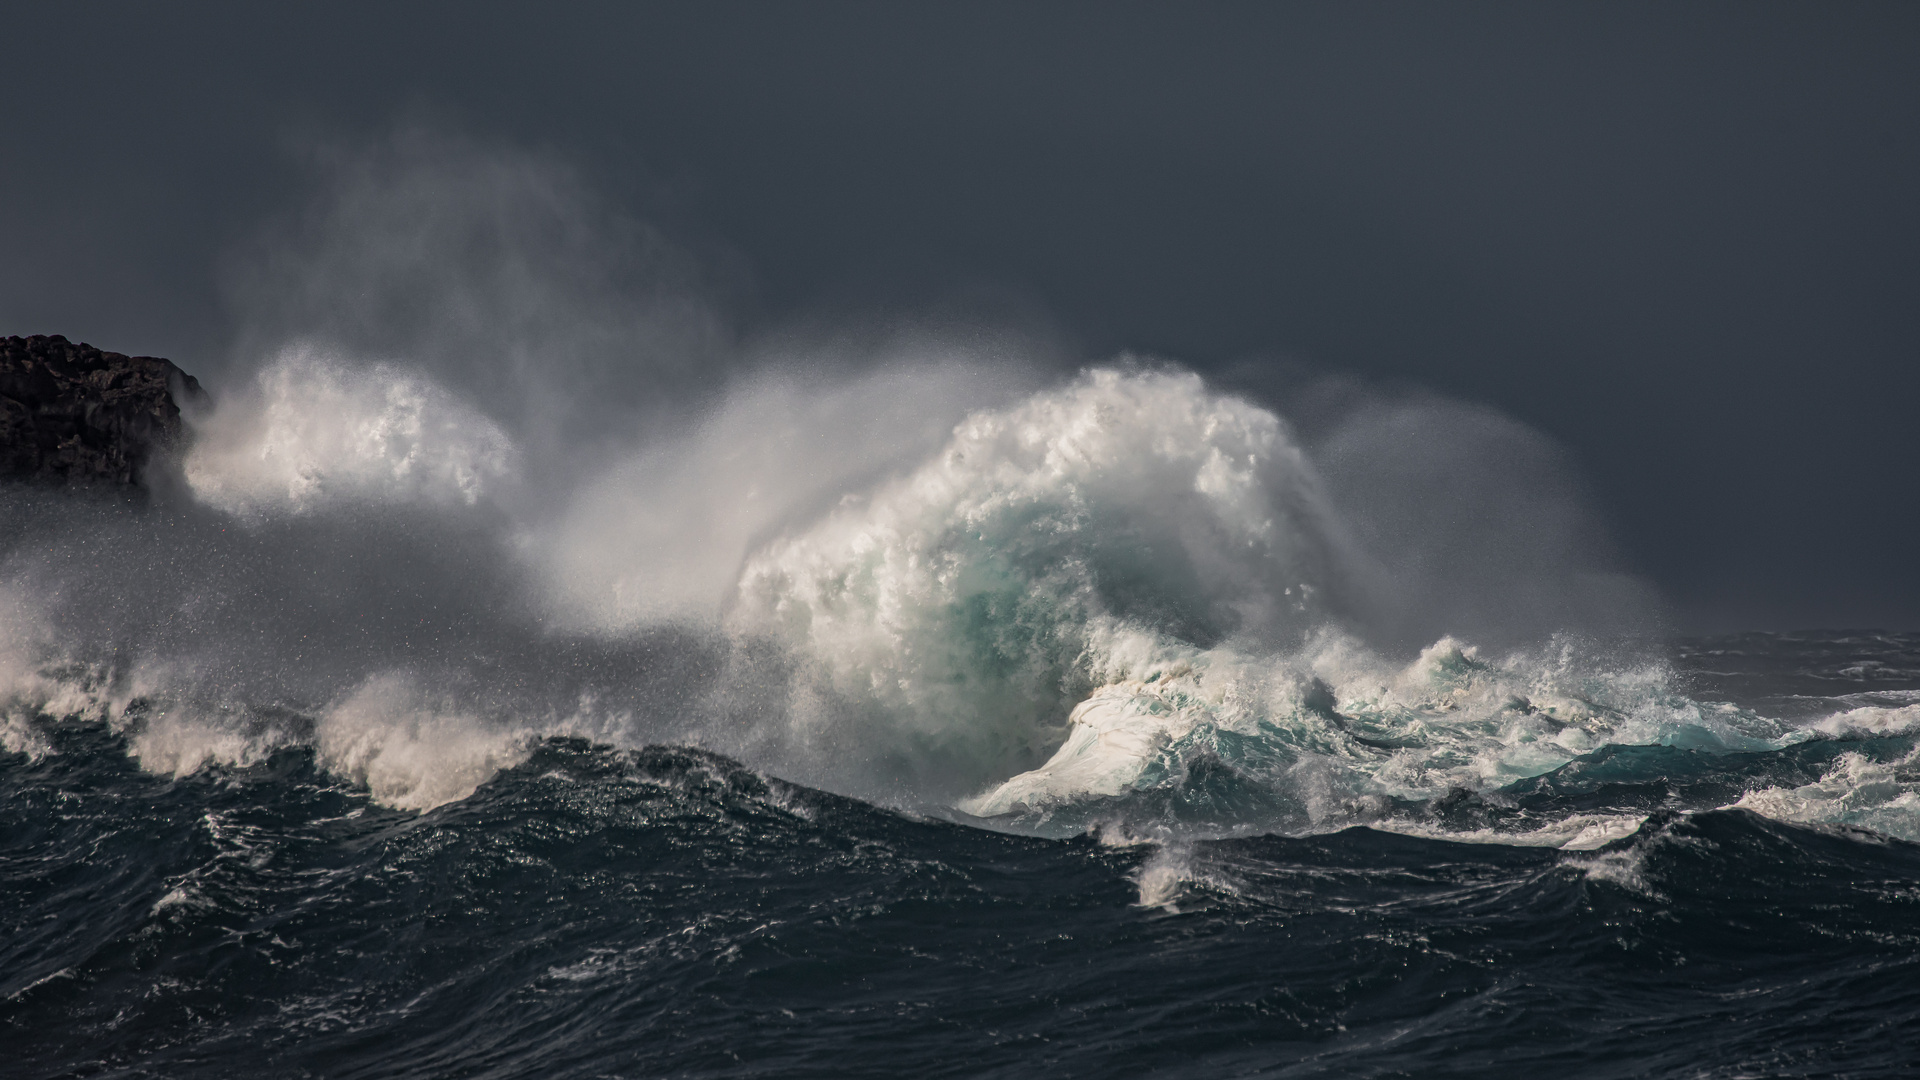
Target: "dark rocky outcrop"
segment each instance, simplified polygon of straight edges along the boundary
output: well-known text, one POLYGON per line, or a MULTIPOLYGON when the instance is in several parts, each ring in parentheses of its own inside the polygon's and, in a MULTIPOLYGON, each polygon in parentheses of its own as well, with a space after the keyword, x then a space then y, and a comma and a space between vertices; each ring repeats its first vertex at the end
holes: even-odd
POLYGON ((54 335, 0 338, 0 477, 56 481, 86 481, 126 484, 137 482, 153 454, 177 446, 183 438, 180 404, 198 400, 203 395, 196 381, 165 359, 107 352, 54 335))

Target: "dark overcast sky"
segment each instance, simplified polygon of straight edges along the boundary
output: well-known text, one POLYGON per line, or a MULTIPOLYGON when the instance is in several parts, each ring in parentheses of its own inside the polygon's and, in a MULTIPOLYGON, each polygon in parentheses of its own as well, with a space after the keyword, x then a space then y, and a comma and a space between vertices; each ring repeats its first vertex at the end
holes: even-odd
POLYGON ((1090 359, 1133 348, 1209 368, 1274 356, 1490 402, 1570 447, 1631 558, 1674 601, 1682 626, 1920 625, 1920 4, 1717 4, 548 4, 9 4, 0 16, 0 333, 52 332, 195 364, 232 348, 219 279, 224 256, 299 199, 303 177, 287 146, 299 134, 377 132, 411 110, 440 117, 472 137, 535 147, 578 164, 610 198, 695 244, 730 252, 753 285, 740 317, 768 322, 850 305, 911 308, 982 294, 1049 315, 1090 359))

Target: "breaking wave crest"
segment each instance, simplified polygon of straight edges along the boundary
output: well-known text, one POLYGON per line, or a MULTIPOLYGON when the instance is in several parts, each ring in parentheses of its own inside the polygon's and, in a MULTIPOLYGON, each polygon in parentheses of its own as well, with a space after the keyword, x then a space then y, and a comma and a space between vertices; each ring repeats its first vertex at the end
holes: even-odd
POLYGON ((1632 806, 1502 814, 1510 793, 1638 746, 1728 759, 1826 742, 1866 746, 1830 759, 1820 777, 1760 778, 1722 801, 1791 821, 1850 823, 1920 837, 1912 760, 1884 749, 1917 730, 1920 705, 1883 701, 1791 719, 1687 694, 1685 680, 1648 648, 1568 632, 1529 644, 1491 646, 1444 633, 1408 657, 1378 629, 1405 624, 1395 584, 1307 447, 1276 412, 1173 368, 1124 363, 1018 396, 964 365, 841 377, 814 386, 747 384, 678 441, 640 441, 556 491, 533 486, 520 440, 476 407, 420 374, 293 349, 204 418, 183 469, 190 502, 150 511, 63 507, 26 494, 6 566, 7 639, 0 643, 0 745, 12 754, 48 754, 47 723, 106 723, 148 771, 174 775, 253 764, 284 745, 314 746, 317 763, 396 808, 422 810, 461 799, 553 735, 624 745, 698 744, 806 784, 1015 829, 1312 833, 1358 824, 1521 843, 1598 847, 1640 821, 1632 806), (48 553, 84 529, 120 553, 81 571, 48 553), (186 569, 142 574, 123 558, 130 544, 151 565, 186 569))
POLYGON ((496 423, 426 378, 386 365, 354 368, 310 346, 289 348, 261 371, 235 404, 219 409, 201 423, 183 470, 197 498, 208 505, 242 516, 312 513, 330 504, 381 503, 475 504, 512 475, 517 448, 496 423))

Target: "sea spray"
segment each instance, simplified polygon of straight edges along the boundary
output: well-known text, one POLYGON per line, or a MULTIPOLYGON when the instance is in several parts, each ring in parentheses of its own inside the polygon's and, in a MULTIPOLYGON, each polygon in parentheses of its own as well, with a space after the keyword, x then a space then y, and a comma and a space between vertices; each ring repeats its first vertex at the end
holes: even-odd
POLYGON ((194 445, 185 460, 185 477, 200 502, 247 519, 279 513, 308 514, 329 503, 474 504, 515 473, 517 447, 494 422, 424 377, 385 365, 348 365, 310 345, 286 348, 241 391, 241 400, 215 409, 196 426, 194 445))
MULTIPOLYGON (((1146 665, 1230 637, 1264 641, 1296 637, 1327 615, 1338 592, 1337 552, 1309 470, 1274 414, 1209 391, 1191 374, 1106 369, 1006 410, 975 413, 927 462, 863 495, 851 496, 816 523, 771 542, 746 562, 731 623, 741 633, 772 633, 800 652, 806 676, 849 721, 878 727, 864 737, 898 741, 901 753, 938 756, 946 783, 964 789, 1043 758, 1057 746, 1072 705, 1090 689, 1146 665)), ((833 739, 849 735, 821 720, 833 739)))
MULTIPOLYGON (((1549 821, 1502 805, 1512 786, 1630 746, 1706 755, 1762 754, 1815 741, 1903 738, 1912 725, 1907 702, 1877 699, 1791 720, 1693 696, 1650 651, 1573 634, 1497 651, 1447 636, 1411 657, 1374 640, 1386 609, 1370 534, 1278 413, 1174 367, 1125 361, 1024 393, 983 365, 884 366, 812 385, 746 380, 699 423, 581 475, 572 490, 531 490, 520 440, 459 394, 403 367, 296 349, 277 354, 257 381, 195 419, 205 439, 188 460, 190 501, 147 508, 10 493, 3 746, 42 758, 58 745, 49 723, 104 723, 144 768, 164 776, 257 766, 284 749, 314 748, 318 762, 392 806, 419 811, 464 798, 545 738, 582 736, 614 746, 704 745, 774 774, 884 803, 1058 835, 1113 821, 1204 835, 1325 832, 1357 824, 1527 844, 1603 845, 1643 814, 1636 807, 1568 809, 1549 821)), ((1833 764, 1830 779, 1756 786, 1744 805, 1800 820, 1871 820, 1896 833, 1904 774, 1877 750, 1865 765, 1833 764)))

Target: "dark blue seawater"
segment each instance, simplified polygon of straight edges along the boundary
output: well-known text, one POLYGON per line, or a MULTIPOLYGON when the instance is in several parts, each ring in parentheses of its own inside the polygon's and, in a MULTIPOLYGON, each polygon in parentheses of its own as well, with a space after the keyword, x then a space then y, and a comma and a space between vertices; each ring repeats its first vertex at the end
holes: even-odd
MULTIPOLYGON (((1901 813, 1914 737, 1853 733, 1750 754, 1614 745, 1530 780, 1400 808, 1402 829, 1120 843, 1094 835, 1049 839, 901 813, 792 785, 695 749, 620 749, 554 737, 466 798, 420 813, 384 808, 294 745, 246 767, 212 765, 178 778, 143 771, 106 724, 42 715, 43 752, 0 754, 0 1077, 50 1077, 1510 1076, 1609 1077, 1905 1076, 1920 1059, 1920 844, 1844 824, 1793 824, 1728 806, 1752 791, 1813 785, 1846 761, 1879 815, 1901 813), (1586 851, 1454 841, 1590 811, 1649 815, 1632 835, 1586 851)), ((1911 702, 1920 683, 1920 635, 1750 635, 1680 643, 1675 667, 1693 697, 1815 717, 1867 701, 1911 702)))

